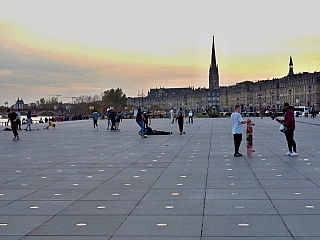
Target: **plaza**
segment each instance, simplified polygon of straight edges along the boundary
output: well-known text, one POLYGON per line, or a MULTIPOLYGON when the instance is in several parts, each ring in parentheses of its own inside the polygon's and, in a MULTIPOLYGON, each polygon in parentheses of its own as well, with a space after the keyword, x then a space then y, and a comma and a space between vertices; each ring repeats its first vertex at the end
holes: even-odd
POLYGON ((169 119, 152 119, 152 129, 174 132, 170 135, 153 135, 143 140, 137 133, 139 128, 134 119, 124 119, 120 124, 121 132, 113 132, 106 130, 107 120, 99 120, 99 130, 94 130, 91 120, 59 122, 55 130, 44 130, 46 124, 32 124, 33 131, 19 130, 21 141, 12 141, 12 131, 0 131, 0 240, 106 240, 271 240, 314 240, 320 238, 319 220, 320 216, 320 118, 296 118, 295 138, 299 157, 284 156, 287 146, 284 134, 278 130, 279 124, 270 118, 264 118, 253 118, 254 126, 254 147, 255 151, 251 157, 246 156, 245 133, 240 147, 244 157, 233 158, 233 143, 230 118, 194 118, 194 124, 184 124, 185 134, 180 136, 177 124, 171 124, 169 119))

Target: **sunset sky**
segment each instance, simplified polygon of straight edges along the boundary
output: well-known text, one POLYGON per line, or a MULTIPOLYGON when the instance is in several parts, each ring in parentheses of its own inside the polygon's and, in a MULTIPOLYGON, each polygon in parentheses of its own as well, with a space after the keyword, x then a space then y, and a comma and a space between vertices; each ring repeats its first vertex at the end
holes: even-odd
POLYGON ((211 58, 212 36, 215 36, 216 57, 219 67, 220 85, 228 85, 247 80, 253 81, 283 77, 287 75, 290 54, 294 60, 294 73, 306 71, 320 71, 320 17, 317 0, 292 1, 282 0, 257 1, 253 0, 234 0, 196 1, 168 0, 156 1, 146 0, 124 1, 94 0, 88 1, 62 0, 48 1, 36 0, 0 1, 0 106, 7 100, 11 106, 18 97, 29 103, 58 94, 63 102, 70 102, 74 96, 99 94, 108 89, 120 87, 128 96, 135 97, 143 90, 146 95, 150 88, 163 87, 208 87, 208 72, 211 58))

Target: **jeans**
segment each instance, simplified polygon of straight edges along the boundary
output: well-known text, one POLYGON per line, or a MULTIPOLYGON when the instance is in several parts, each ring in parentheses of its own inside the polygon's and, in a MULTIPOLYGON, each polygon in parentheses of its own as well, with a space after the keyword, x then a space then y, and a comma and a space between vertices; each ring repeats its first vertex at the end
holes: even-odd
POLYGON ((288 147, 289 151, 292 152, 292 149, 295 153, 296 151, 296 144, 294 138, 293 140, 294 134, 294 129, 287 129, 287 131, 285 131, 286 141, 287 139, 288 147))
POLYGON ((239 153, 239 149, 241 144, 242 138, 242 134, 233 134, 234 140, 234 146, 235 152, 234 152, 235 154, 239 153))
POLYGON ((31 118, 27 118, 27 124, 26 131, 29 127, 29 131, 31 131, 31 118))
POLYGON ((141 128, 139 132, 139 134, 145 134, 144 122, 142 121, 137 121, 137 123, 140 127, 141 128))

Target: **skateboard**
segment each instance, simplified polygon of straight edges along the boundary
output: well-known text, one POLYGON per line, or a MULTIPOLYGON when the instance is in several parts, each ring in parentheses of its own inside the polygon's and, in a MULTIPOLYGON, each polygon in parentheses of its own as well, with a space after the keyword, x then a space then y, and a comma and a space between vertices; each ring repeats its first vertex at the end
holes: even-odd
POLYGON ((251 121, 247 123, 246 131, 246 135, 247 145, 246 143, 247 149, 247 155, 250 156, 252 155, 253 149, 253 125, 251 121))
POLYGON ((137 133, 143 138, 147 138, 148 136, 144 134, 142 134, 139 132, 137 133))

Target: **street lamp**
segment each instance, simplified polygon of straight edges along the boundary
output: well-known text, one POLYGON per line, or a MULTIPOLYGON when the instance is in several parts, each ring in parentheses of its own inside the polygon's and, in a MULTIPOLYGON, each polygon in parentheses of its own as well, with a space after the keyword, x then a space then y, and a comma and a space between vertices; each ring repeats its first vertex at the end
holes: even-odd
POLYGON ((290 88, 288 91, 289 97, 289 101, 288 101, 290 104, 291 100, 291 96, 292 90, 290 88))
POLYGON ((309 97, 309 103, 308 105, 310 108, 311 104, 311 93, 312 87, 310 86, 308 87, 309 97))
POLYGON ((274 92, 270 92, 271 100, 270 105, 272 106, 270 106, 272 110, 273 108, 273 102, 274 92))

